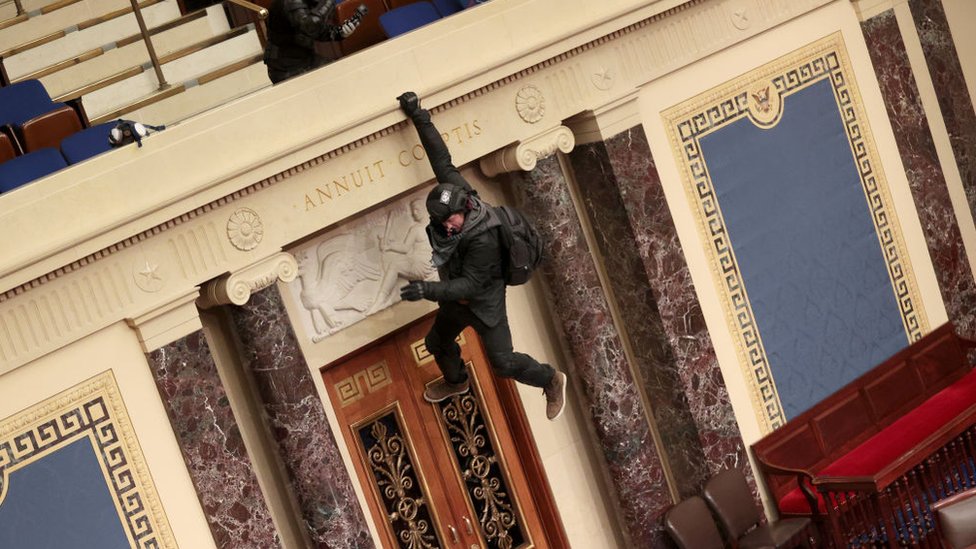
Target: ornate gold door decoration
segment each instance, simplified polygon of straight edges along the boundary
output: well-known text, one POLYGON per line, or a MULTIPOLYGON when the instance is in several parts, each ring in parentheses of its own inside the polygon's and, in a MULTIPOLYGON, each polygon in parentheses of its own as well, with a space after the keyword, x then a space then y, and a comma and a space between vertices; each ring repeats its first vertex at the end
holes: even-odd
MULTIPOLYGON (((433 405, 421 397, 425 387, 442 376, 420 337, 427 332, 434 319, 430 316, 338 364, 323 369, 322 376, 378 534, 377 546, 386 549, 544 549, 570 546, 560 528, 544 474, 530 476, 525 464, 529 462, 535 472, 542 467, 530 448, 519 448, 516 443, 532 444, 525 431, 520 431, 517 442, 509 413, 522 414, 513 383, 500 385, 492 374, 479 339, 471 329, 457 339, 474 382, 470 392, 433 405), (551 528, 559 542, 552 542, 545 528, 551 528)), ((528 429, 523 417, 518 423, 519 429, 528 429)))
POLYGON ((401 547, 417 549, 440 547, 430 514, 422 484, 414 473, 413 461, 402 434, 398 415, 394 409, 387 413, 358 427, 357 431, 366 453, 373 474, 375 485, 383 501, 388 519, 401 547))
POLYGON ((490 546, 505 549, 522 546, 526 540, 505 479, 480 406, 474 395, 470 392, 440 403, 440 413, 464 481, 468 497, 478 517, 482 533, 490 546))

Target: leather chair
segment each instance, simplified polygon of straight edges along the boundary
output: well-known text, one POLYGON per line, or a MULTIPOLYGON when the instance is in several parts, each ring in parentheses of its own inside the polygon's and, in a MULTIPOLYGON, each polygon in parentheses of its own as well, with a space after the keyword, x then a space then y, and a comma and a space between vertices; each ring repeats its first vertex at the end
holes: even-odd
POLYGON ((944 546, 950 549, 960 549, 976 547, 976 488, 971 488, 932 504, 932 510, 936 517, 936 521, 944 546))
POLYGON ((762 517, 743 474, 738 469, 727 469, 709 479, 704 488, 703 495, 709 506, 716 514, 726 536, 732 545, 744 549, 798 547, 811 547, 812 522, 809 517, 785 519, 777 522, 761 523, 762 517))
POLYGON ((723 549, 724 545, 719 530, 705 501, 700 496, 691 496, 674 506, 666 513, 664 521, 665 529, 680 549, 723 549))
POLYGON ((68 105, 61 105, 47 112, 34 117, 22 123, 17 129, 25 152, 30 152, 45 148, 58 148, 64 138, 82 129, 82 123, 76 111, 68 105))
POLYGON ((17 152, 13 141, 7 133, 3 131, 0 131, 0 163, 2 163, 13 158, 17 155, 17 152))

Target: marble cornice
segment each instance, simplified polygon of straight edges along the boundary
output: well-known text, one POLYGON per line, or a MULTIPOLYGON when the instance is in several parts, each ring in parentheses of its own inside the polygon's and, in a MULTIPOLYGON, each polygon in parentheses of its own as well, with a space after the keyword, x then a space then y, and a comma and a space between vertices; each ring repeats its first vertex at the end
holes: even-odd
MULTIPOLYGON (((176 295, 227 273, 235 273, 261 257, 403 193, 431 177, 428 167, 388 165, 398 171, 381 186, 308 214, 295 199, 352 166, 394 151, 416 136, 399 113, 387 110, 375 115, 364 126, 373 130, 344 144, 329 138, 315 141, 322 151, 304 160, 287 161, 298 154, 285 155, 253 168, 251 182, 184 211, 170 203, 135 219, 151 225, 60 265, 53 253, 25 268, 4 271, 0 282, 9 288, 0 296, 0 373, 125 317, 170 294, 176 295), (253 208, 267 231, 253 251, 230 245, 226 233, 233 217, 253 208), (156 275, 165 282, 146 286, 156 275)), ((492 121, 494 126, 463 147, 451 149, 459 166, 529 139, 575 115, 610 105, 648 82, 834 0, 698 0, 690 2, 643 2, 616 0, 614 7, 631 6, 616 18, 567 36, 531 53, 487 68, 470 81, 485 83, 471 87, 470 82, 447 84, 424 96, 441 128, 465 126, 468 116, 492 121), (534 110, 531 103, 518 103, 535 88, 544 100, 545 112, 534 110)), ((120 231, 121 223, 106 228, 99 237, 73 243, 82 251, 120 231)), ((268 107, 269 98, 258 93, 235 103, 268 107)), ((164 174, 146 173, 156 184, 177 184, 164 174)), ((126 157, 144 154, 136 149, 118 151, 124 169, 126 157)), ((93 162, 88 168, 96 171, 112 164, 93 162)), ((146 154, 162 154, 147 143, 143 149, 146 154)), ((522 5, 498 1, 499 10, 522 5)), ((185 125, 199 131, 198 118, 185 125)), ((170 135, 180 135, 183 124, 174 127, 170 135)), ((152 136, 161 141, 171 130, 152 136)), ((21 194, 21 203, 32 199, 29 194, 21 194)))

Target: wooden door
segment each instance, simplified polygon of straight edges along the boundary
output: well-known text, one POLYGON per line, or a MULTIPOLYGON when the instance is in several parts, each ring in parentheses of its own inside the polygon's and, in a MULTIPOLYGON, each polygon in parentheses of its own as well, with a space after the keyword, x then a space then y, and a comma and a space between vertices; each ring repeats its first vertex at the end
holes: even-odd
POLYGON ((512 410, 503 409, 499 393, 500 382, 492 375, 477 335, 469 329, 458 338, 472 382, 472 391, 434 405, 422 399, 423 388, 442 377, 422 341, 433 320, 426 319, 323 371, 322 375, 367 498, 384 547, 424 548, 437 547, 449 549, 561 547, 566 545, 548 489, 534 446, 528 451, 512 432, 512 410))

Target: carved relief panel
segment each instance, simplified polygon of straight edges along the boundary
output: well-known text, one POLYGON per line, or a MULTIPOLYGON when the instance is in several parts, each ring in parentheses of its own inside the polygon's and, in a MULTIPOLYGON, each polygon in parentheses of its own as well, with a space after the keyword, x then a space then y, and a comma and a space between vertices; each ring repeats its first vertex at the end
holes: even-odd
POLYGON ((400 301, 398 289, 411 280, 436 280, 436 271, 431 262, 431 250, 425 231, 428 219, 424 201, 428 190, 424 189, 341 227, 291 251, 299 264, 298 278, 287 287, 302 309, 300 321, 313 342, 318 342, 343 329, 400 301))

